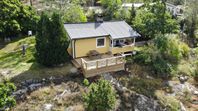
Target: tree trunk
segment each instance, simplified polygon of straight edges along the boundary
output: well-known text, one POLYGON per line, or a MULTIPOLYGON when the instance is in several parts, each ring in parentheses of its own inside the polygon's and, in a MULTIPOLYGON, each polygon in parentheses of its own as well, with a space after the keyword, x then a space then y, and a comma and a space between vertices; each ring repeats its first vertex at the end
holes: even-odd
POLYGON ((33 6, 33 4, 32 0, 30 0, 30 5, 33 6))

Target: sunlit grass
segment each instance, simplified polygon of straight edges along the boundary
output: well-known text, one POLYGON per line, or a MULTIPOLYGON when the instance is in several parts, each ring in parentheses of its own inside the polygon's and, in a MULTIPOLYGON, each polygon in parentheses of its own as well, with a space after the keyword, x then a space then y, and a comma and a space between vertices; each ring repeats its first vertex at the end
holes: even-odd
POLYGON ((35 38, 33 35, 32 37, 28 37, 20 40, 15 41, 7 45, 3 48, 0 51, 0 69, 6 69, 8 68, 16 71, 18 68, 18 72, 19 70, 28 69, 35 61, 34 55, 35 51, 35 38), (21 49, 23 48, 21 48, 23 44, 26 44, 27 46, 26 55, 24 56, 22 55, 22 51, 21 49))
MULTIPOLYGON (((35 49, 35 37, 33 36, 25 38, 19 38, 18 40, 14 40, 14 41, 6 45, 4 48, 0 49, 0 72, 3 70, 11 70, 11 74, 8 74, 6 78, 10 78, 10 79, 14 78, 14 81, 18 82, 21 81, 29 79, 38 78, 43 78, 53 76, 60 76, 68 74, 72 66, 69 62, 65 65, 61 67, 48 68, 41 65, 36 62, 34 55, 36 50, 35 49), (22 45, 25 44, 27 45, 26 53, 24 57, 22 54, 22 45)), ((1 75, 0 77, 0 81, 2 79, 1 75)))

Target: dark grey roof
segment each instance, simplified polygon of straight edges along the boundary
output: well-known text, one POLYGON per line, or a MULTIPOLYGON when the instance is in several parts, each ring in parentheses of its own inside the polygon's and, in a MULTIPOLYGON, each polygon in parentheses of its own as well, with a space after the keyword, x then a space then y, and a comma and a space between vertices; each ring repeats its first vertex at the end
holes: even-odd
POLYGON ((64 26, 67 32, 71 39, 91 38, 93 37, 104 36, 110 35, 110 37, 114 39, 119 38, 137 37, 141 35, 139 34, 135 31, 124 21, 112 21, 112 22, 94 23, 84 23, 68 24, 64 24, 64 26))

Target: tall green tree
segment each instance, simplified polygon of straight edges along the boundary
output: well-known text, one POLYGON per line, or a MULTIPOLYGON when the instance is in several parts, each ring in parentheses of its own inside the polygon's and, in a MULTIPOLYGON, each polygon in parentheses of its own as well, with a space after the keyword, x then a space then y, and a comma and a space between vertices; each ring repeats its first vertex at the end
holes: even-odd
POLYGON ((19 0, 1 0, 0 3, 0 22, 0 37, 11 37, 15 36, 19 33, 27 33, 28 29, 29 30, 35 31, 35 25, 38 19, 38 17, 35 12, 31 7, 23 5, 19 0))
POLYGON ((65 12, 62 18, 63 20, 63 22, 68 23, 74 23, 83 22, 87 22, 87 18, 86 15, 85 15, 83 10, 81 6, 77 5, 73 5, 69 6, 69 7, 65 12))
POLYGON ((114 19, 117 12, 121 7, 122 3, 122 1, 120 0, 100 0, 100 1, 102 5, 105 10, 104 11, 104 19, 106 20, 110 20, 114 19))
POLYGON ((46 66, 54 66, 59 64, 64 63, 68 60, 68 55, 66 50, 68 46, 68 41, 67 39, 65 30, 62 22, 61 17, 59 14, 54 13, 51 17, 51 18, 45 14, 43 14, 41 15, 41 19, 39 20, 37 28, 36 43, 36 51, 35 55, 38 62, 46 66))
POLYGON ((127 22, 130 22, 130 11, 129 10, 124 8, 120 8, 115 14, 115 19, 118 20, 123 20, 127 22))
POLYGON ((189 40, 191 44, 189 44, 195 46, 197 45, 197 41, 198 37, 196 37, 196 31, 198 28, 198 8, 197 10, 198 1, 196 0, 189 0, 188 4, 187 2, 187 7, 188 7, 185 11, 184 13, 185 19, 184 25, 185 24, 184 30, 186 34, 187 32, 188 38, 189 40))
POLYGON ((153 1, 152 5, 151 2, 146 2, 145 7, 141 8, 143 9, 138 10, 134 21, 133 25, 141 34, 142 35, 149 38, 154 38, 156 34, 160 34, 159 33, 163 34, 170 33, 174 33, 178 32, 179 28, 177 21, 171 17, 170 13, 166 12, 166 7, 165 2, 163 2, 160 0, 153 0, 153 1))
POLYGON ((112 86, 109 81, 104 80, 100 80, 96 83, 92 83, 89 87, 89 91, 88 93, 84 95, 84 100, 88 111, 107 111, 113 109, 115 105, 116 99, 116 94, 112 86))
POLYGON ((5 83, 0 83, 0 110, 5 109, 3 108, 8 108, 12 107, 16 105, 16 103, 15 99, 11 96, 12 92, 16 90, 16 88, 14 84, 7 81, 3 82, 5 83))

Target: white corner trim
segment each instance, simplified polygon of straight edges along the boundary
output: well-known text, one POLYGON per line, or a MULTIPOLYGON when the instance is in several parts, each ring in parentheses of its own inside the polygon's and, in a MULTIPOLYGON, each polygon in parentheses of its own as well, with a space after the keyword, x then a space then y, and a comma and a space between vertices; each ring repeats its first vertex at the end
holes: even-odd
POLYGON ((98 37, 100 38, 96 38, 96 48, 101 48, 106 47, 106 37, 98 37), (97 46, 98 39, 104 39, 104 46, 97 46))
POLYGON ((74 48, 75 46, 74 47, 75 43, 74 45, 74 40, 71 40, 72 50, 72 57, 75 58, 74 55, 75 57, 74 52, 75 54, 74 50, 75 52, 74 48))

